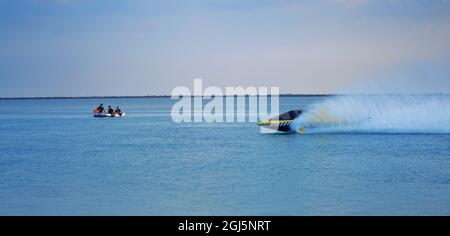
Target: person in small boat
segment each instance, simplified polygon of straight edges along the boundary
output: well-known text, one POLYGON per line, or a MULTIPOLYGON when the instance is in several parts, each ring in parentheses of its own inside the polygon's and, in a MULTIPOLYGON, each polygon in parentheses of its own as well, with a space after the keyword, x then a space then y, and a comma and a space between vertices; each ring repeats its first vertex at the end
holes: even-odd
POLYGON ((117 106, 114 112, 114 114, 117 114, 121 116, 122 114, 122 112, 120 108, 118 107, 120 106, 117 106))
POLYGON ((113 115, 114 113, 114 111, 112 107, 110 106, 108 106, 108 114, 109 114, 113 115))
POLYGON ((100 104, 95 110, 96 113, 103 113, 104 111, 104 109, 103 104, 100 104))

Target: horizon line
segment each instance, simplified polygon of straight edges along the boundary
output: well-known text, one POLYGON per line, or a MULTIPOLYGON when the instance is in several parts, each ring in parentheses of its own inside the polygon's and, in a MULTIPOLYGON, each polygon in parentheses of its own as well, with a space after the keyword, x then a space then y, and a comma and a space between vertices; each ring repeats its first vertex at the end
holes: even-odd
MULTIPOLYGON (((116 96, 112 95, 110 96, 36 96, 4 97, 0 97, 0 100, 12 100, 45 99, 104 99, 127 98, 171 98, 171 95, 120 95, 116 96)), ((307 94, 298 94, 290 93, 280 94, 277 96, 284 97, 312 97, 316 96, 317 97, 322 96, 322 97, 326 96, 359 95, 420 95, 450 95, 450 93, 445 93, 441 92, 439 93, 410 93, 412 94, 404 93, 347 93, 349 94, 343 93, 329 93, 307 94)), ((233 95, 222 95, 222 97, 228 97, 232 96, 237 97, 246 96, 261 96, 259 95, 252 95, 244 94, 240 95, 237 94, 233 95)), ((196 97, 200 95, 190 95, 192 97, 196 97)), ((271 96, 269 93, 267 96, 271 96)))
MULTIPOLYGON (((169 98, 172 96, 170 95, 112 95, 108 96, 34 96, 26 97, 28 96, 12 97, 0 97, 0 100, 5 100, 38 99, 100 99, 123 98, 169 98)), ((336 95, 338 94, 280 94, 277 96, 329 96, 336 95)), ((240 95, 236 94, 234 95, 222 95, 222 97, 237 96, 261 96, 259 95, 250 95, 246 94, 240 95)), ((200 95, 189 95, 192 97, 197 97, 200 95)), ((267 96, 271 96, 269 93, 267 96)))

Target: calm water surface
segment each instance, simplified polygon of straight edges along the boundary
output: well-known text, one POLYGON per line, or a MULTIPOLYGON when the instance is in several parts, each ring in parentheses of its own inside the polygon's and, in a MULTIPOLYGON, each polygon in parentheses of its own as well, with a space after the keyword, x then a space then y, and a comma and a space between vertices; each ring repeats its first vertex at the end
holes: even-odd
MULTIPOLYGON (((341 133, 293 135, 259 134, 259 128, 253 123, 173 123, 169 113, 174 101, 167 98, 144 98, 140 99, 102 99, 8 100, 0 100, 0 214, 5 215, 182 215, 393 215, 427 214, 450 215, 450 134, 363 134, 341 133), (113 105, 119 104, 127 113, 126 117, 119 119, 92 118, 90 111, 100 102, 113 105)), ((282 97, 280 111, 308 107, 325 98, 321 97, 282 97)))

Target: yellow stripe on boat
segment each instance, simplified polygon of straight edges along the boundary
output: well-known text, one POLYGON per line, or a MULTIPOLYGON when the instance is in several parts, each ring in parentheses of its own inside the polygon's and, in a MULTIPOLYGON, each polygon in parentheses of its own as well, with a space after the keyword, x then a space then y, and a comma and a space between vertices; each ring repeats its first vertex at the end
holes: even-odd
POLYGON ((292 120, 263 120, 265 121, 260 121, 256 123, 259 126, 264 126, 281 125, 288 125, 292 123, 294 121, 292 120))

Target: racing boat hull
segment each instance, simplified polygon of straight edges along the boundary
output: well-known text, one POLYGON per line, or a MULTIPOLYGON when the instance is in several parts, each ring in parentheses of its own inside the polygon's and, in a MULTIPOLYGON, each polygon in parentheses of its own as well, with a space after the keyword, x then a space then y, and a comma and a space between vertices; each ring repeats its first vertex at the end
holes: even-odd
POLYGON ((257 122, 257 125, 264 128, 271 129, 276 131, 288 133, 290 132, 294 132, 293 124, 294 120, 295 119, 303 113, 303 111, 301 110, 293 110, 286 112, 271 118, 272 119, 257 122))

